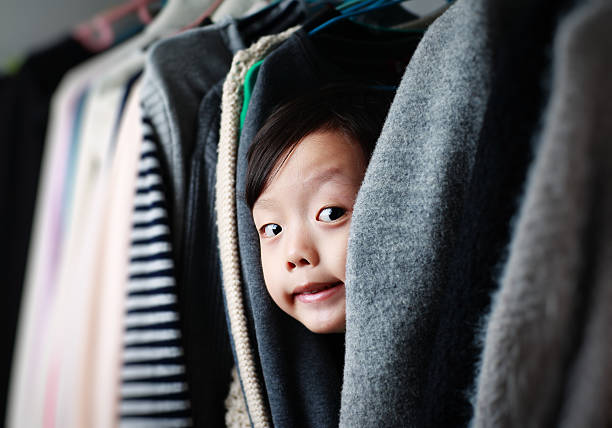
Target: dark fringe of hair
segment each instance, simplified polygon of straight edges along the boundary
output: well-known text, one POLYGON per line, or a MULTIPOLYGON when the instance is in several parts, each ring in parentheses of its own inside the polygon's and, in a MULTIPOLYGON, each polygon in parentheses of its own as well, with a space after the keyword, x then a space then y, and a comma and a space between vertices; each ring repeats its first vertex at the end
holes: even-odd
POLYGON ((256 135, 248 152, 248 163, 246 179, 245 198, 251 211, 255 203, 270 181, 299 143, 307 136, 318 131, 334 131, 343 133, 348 137, 358 143, 362 150, 367 164, 373 151, 386 117, 394 93, 357 84, 334 84, 306 94, 276 108, 256 135))

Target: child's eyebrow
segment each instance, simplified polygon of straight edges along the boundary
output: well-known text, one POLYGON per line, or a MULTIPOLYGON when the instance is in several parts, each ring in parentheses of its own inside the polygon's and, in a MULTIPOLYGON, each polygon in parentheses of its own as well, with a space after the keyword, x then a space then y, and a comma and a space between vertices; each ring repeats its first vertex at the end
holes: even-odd
POLYGON ((278 203, 276 200, 267 198, 260 198, 258 199, 257 199, 253 206, 253 208, 257 207, 258 209, 271 210, 276 209, 274 208, 278 207, 278 203))
MULTIPOLYGON (((345 176, 340 168, 333 166, 309 177, 306 177, 302 183, 303 186, 314 187, 320 186, 322 182, 335 181, 342 185, 349 185, 354 184, 347 181, 349 180, 342 180, 345 176)), ((253 206, 253 208, 257 207, 258 209, 271 210, 278 208, 280 202, 273 198, 265 198, 259 197, 253 206)))
POLYGON ((332 180, 336 180, 338 177, 343 175, 341 169, 335 166, 333 166, 322 171, 318 173, 306 178, 302 184, 310 186, 315 186, 323 182, 332 180))
POLYGON ((348 177, 342 169, 336 166, 332 166, 318 173, 306 178, 303 183, 304 186, 308 186, 314 188, 316 188, 327 182, 332 182, 341 186, 349 186, 360 185, 361 180, 357 181, 348 177))

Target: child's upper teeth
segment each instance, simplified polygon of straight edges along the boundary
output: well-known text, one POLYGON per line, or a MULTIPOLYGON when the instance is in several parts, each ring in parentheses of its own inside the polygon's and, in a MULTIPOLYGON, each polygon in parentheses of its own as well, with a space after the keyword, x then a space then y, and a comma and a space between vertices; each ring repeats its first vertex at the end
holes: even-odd
POLYGON ((313 294, 323 291, 332 287, 336 285, 336 283, 332 284, 329 284, 321 287, 321 288, 313 290, 305 291, 301 294, 313 294))

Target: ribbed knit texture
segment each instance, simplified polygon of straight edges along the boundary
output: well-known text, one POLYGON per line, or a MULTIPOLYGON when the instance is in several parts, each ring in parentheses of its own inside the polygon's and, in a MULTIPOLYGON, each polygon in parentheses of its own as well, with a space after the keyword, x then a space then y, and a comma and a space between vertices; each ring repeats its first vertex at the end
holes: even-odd
POLYGON ((252 423, 255 428, 270 426, 268 413, 262 393, 262 387, 254 365, 252 350, 249 340, 241 284, 236 218, 235 185, 236 153, 239 134, 240 113, 242 106, 243 84, 246 73, 253 64, 264 57, 272 49, 290 36, 298 27, 294 27, 276 35, 263 37, 248 49, 240 51, 235 55, 223 88, 222 107, 216 189, 216 209, 223 282, 231 333, 233 339, 239 374, 243 384, 247 404, 252 423))
POLYGON ((127 289, 123 361, 120 396, 120 427, 191 427, 190 406, 181 339, 171 238, 164 192, 164 185, 155 134, 148 119, 143 118, 144 139, 139 163, 130 252, 129 279, 127 289))
POLYGON ((235 366, 231 372, 232 376, 232 380, 228 394, 225 401, 226 410, 225 423, 227 428, 250 428, 251 426, 244 396, 235 366))
POLYGON ((612 254, 612 124, 612 7, 609 1, 582 2, 560 25, 555 41, 552 96, 543 121, 544 125, 510 251, 510 256, 486 331, 484 356, 478 386, 474 427, 602 427, 612 425, 611 404, 612 352, 609 333, 612 320, 612 273, 610 261, 612 254))

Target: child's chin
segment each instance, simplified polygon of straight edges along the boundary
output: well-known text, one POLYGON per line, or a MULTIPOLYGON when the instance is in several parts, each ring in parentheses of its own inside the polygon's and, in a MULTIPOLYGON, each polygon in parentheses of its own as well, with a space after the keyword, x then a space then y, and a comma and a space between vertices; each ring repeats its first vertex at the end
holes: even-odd
POLYGON ((345 333, 345 321, 341 320, 333 323, 305 323, 306 328, 308 328, 312 332, 318 334, 345 333))

